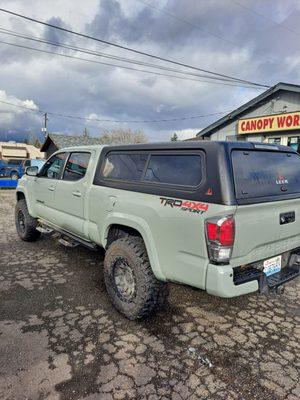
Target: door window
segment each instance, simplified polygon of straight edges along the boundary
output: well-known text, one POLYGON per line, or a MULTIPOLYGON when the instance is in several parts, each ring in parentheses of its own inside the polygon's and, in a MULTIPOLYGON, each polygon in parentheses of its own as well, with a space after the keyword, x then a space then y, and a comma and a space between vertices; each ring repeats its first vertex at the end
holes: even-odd
POLYGON ((8 160, 7 164, 10 166, 17 166, 21 165, 21 164, 23 160, 9 159, 11 160, 8 160))
POLYGON ((76 181, 84 177, 85 176, 89 161, 90 157, 90 153, 80 152, 75 152, 70 154, 70 156, 67 162, 64 172, 63 179, 69 181, 76 181))
POLYGON ((46 162, 38 176, 47 178, 52 179, 59 179, 61 175, 65 162, 67 154, 68 153, 60 153, 53 156, 46 162))

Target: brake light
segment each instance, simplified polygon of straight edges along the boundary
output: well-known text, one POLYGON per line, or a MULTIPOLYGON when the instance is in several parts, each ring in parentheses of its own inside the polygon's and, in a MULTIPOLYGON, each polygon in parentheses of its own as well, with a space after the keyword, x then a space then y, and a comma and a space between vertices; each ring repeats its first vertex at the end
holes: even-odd
POLYGON ((206 222, 206 233, 208 253, 211 261, 219 263, 228 263, 230 259, 234 242, 235 232, 235 224, 233 216, 225 216, 227 217, 208 219, 206 222))
POLYGON ((213 223, 208 221, 206 222, 207 236, 210 241, 213 241, 217 240, 218 236, 218 231, 219 229, 216 223, 213 223))

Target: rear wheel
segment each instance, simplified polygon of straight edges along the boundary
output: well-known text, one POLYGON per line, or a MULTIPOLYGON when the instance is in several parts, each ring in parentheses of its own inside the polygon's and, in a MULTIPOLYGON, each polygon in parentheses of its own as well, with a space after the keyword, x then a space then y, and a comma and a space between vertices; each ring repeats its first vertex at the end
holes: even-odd
POLYGON ((140 237, 129 236, 116 240, 111 244, 106 253, 104 263, 104 273, 106 288, 111 299, 116 308, 128 318, 132 320, 139 319, 147 316, 159 308, 165 302, 167 295, 167 287, 166 283, 159 281, 154 275, 152 271, 143 240, 140 237))
POLYGON ((22 199, 17 202, 15 209, 15 221, 17 232, 20 238, 25 241, 34 241, 38 239, 40 235, 40 232, 36 230, 37 220, 30 215, 28 211, 26 201, 25 199, 22 199))

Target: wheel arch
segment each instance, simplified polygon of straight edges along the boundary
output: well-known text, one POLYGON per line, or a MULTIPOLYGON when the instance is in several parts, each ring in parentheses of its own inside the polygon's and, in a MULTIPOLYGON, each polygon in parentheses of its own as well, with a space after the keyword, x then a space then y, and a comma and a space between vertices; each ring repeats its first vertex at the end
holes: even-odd
POLYGON ((16 200, 18 201, 22 199, 25 199, 26 202, 26 199, 25 194, 21 191, 18 190, 16 193, 16 200))
POLYGON ((19 178, 19 174, 18 170, 14 169, 12 169, 11 171, 10 169, 9 175, 12 176, 14 174, 18 175, 19 178))
POLYGON ((26 201, 27 208, 30 215, 35 218, 37 217, 35 214, 32 206, 28 200, 29 196, 28 197, 28 193, 26 193, 26 188, 25 190, 18 187, 17 186, 16 195, 16 200, 17 202, 23 199, 26 201))
POLYGON ((154 239, 151 232, 150 228, 147 223, 139 218, 132 216, 124 217, 124 213, 121 217, 115 216, 106 221, 106 225, 104 231, 102 242, 106 248, 115 240, 119 238, 127 235, 138 236, 142 238, 145 244, 152 270, 157 279, 165 281, 166 279, 159 262, 159 258, 157 252, 154 239))
POLYGON ((133 228, 129 226, 118 224, 112 224, 108 227, 106 245, 105 247, 107 248, 109 247, 111 243, 120 238, 127 236, 127 235, 132 236, 142 237, 142 236, 138 230, 133 228))

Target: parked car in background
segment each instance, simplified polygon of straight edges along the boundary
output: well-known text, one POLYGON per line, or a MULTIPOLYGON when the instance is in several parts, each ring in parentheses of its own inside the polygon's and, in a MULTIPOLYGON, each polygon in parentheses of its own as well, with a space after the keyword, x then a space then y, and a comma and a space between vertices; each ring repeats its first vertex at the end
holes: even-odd
POLYGON ((29 159, 25 160, 11 159, 9 160, 0 160, 0 178, 9 178, 13 180, 17 180, 22 177, 22 176, 25 172, 26 167, 33 166, 37 166, 39 171, 41 169, 45 162, 45 160, 36 160, 38 159, 31 160, 29 159))
POLYGON ((23 165, 22 167, 23 160, 18 160, 12 159, 10 160, 0 160, 0 177, 5 178, 9 178, 15 180, 19 179, 23 174, 24 172, 23 165))

